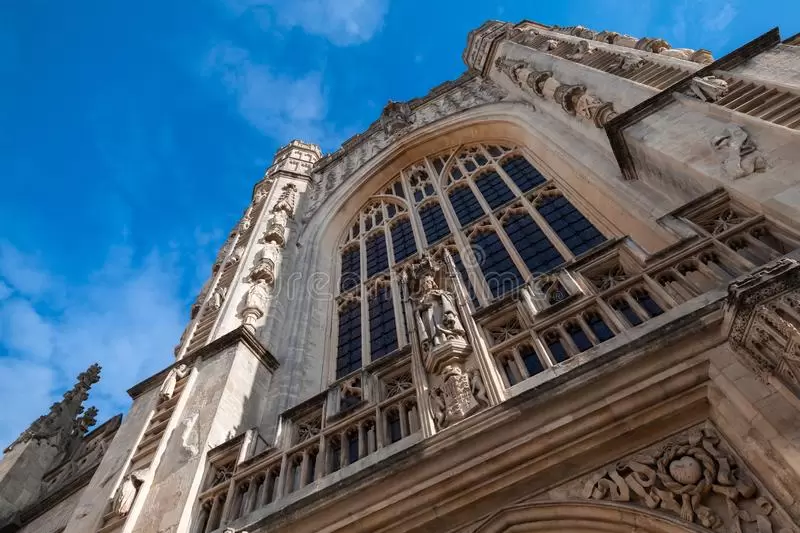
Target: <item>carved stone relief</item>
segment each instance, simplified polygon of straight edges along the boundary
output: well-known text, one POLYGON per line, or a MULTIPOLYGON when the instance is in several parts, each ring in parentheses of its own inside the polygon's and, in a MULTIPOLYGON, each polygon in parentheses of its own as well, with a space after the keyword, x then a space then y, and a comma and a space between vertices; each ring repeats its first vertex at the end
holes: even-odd
POLYGON ((792 531, 791 521, 777 506, 774 500, 760 488, 741 461, 733 455, 714 429, 708 427, 691 430, 568 484, 547 494, 546 499, 561 499, 580 498, 612 501, 655 510, 671 515, 680 520, 720 532, 759 533, 792 531))
POLYGON ((725 312, 730 344, 743 358, 744 363, 763 381, 778 380, 800 398, 800 263, 793 259, 783 258, 757 270, 745 278, 731 284, 728 290, 729 294, 725 312))
POLYGON ((380 117, 380 123, 385 135, 390 136, 401 132, 410 126, 414 122, 415 118, 408 103, 389 101, 384 108, 380 117))
POLYGON ((601 128, 618 114, 613 107, 613 103, 603 101, 597 97, 587 92, 586 86, 580 85, 570 85, 562 84, 547 71, 537 71, 532 64, 526 61, 517 61, 509 60, 505 57, 499 57, 495 63, 498 69, 521 88, 527 92, 557 103, 569 114, 592 122, 596 127, 601 128))
POLYGON ((736 125, 727 126, 721 134, 713 138, 711 143, 713 148, 720 156, 722 160, 722 169, 725 175, 733 179, 745 177, 753 173, 765 172, 767 165, 766 160, 744 129, 736 125))
POLYGON ((705 102, 716 102, 728 93, 728 83, 723 79, 712 76, 706 76, 704 77, 696 77, 691 80, 689 95, 694 96, 705 102))
POLYGON ((159 396, 162 401, 167 401, 171 399, 174 393, 177 381, 187 376, 190 370, 185 364, 181 364, 176 367, 171 369, 168 373, 159 391, 159 396))
POLYGON ((147 469, 141 469, 132 472, 126 476, 111 502, 111 511, 114 515, 121 516, 127 515, 130 511, 140 488, 144 481, 147 473, 147 469))

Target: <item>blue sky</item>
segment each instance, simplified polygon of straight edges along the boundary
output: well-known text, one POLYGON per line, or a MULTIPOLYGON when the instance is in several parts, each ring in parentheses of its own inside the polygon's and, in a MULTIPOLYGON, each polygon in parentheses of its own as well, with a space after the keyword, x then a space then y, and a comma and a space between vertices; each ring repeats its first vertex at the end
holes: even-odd
POLYGON ((718 57, 780 23, 784 37, 800 31, 800 9, 789 0, 675 0, 536 2, 527 1, 295 0, 186 0, 123 2, 92 0, 73 2, 0 0, 0 309, 0 404, 0 445, 9 442, 71 385, 76 374, 94 360, 103 364, 103 377, 89 401, 100 406, 102 420, 128 407, 126 389, 169 363, 195 294, 207 274, 216 250, 249 201, 250 192, 279 146, 294 137, 318 143, 328 152, 375 120, 387 99, 404 100, 423 95, 439 82, 457 77, 464 69, 460 58, 468 32, 489 18, 516 21, 526 18, 550 24, 573 25, 665 38, 677 47, 708 48, 718 57))

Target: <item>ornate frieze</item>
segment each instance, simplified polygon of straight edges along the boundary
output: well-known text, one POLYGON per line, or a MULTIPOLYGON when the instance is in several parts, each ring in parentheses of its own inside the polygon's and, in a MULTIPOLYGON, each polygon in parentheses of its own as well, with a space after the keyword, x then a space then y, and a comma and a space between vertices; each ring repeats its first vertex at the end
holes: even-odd
POLYGON ((765 172, 767 165, 766 160, 748 134, 744 129, 737 125, 730 125, 724 129, 722 133, 712 139, 711 143, 714 150, 720 156, 723 173, 733 179, 745 177, 753 173, 765 172))
POLYGON ((383 113, 381 119, 372 124, 364 133, 357 135, 345 142, 340 150, 321 159, 317 164, 312 174, 307 206, 304 211, 302 221, 307 222, 329 195, 362 166, 396 141, 399 135, 407 135, 442 118, 479 105, 500 101, 507 96, 506 91, 490 80, 478 76, 474 73, 469 73, 458 80, 446 83, 432 90, 427 96, 404 103, 391 103, 383 113))
POLYGON ((704 49, 696 50, 685 48, 673 49, 667 41, 659 38, 638 38, 609 31, 595 32, 582 26, 576 26, 564 28, 553 26, 550 30, 554 32, 575 37, 602 42, 618 46, 640 50, 656 54, 663 55, 702 64, 708 64, 714 61, 710 52, 704 49))
POLYGON ((765 494, 748 473, 746 467, 728 448, 712 428, 692 430, 673 438, 661 445, 653 447, 588 476, 583 483, 582 498, 620 502, 661 511, 687 522, 720 532, 761 533, 771 532, 787 524, 785 515, 776 511, 776 506, 772 498, 765 494))
POLYGON ((469 67, 479 72, 483 72, 487 67, 487 63, 490 59, 492 49, 497 41, 507 36, 508 32, 513 29, 513 25, 508 23, 504 23, 497 21, 488 21, 477 29, 471 32, 468 37, 468 43, 463 55, 464 63, 469 67))
POLYGON ((742 356, 745 363, 759 378, 766 382, 776 379, 800 398, 800 263, 793 259, 783 258, 756 270, 750 275, 730 285, 726 311, 726 323, 731 346, 742 356))
POLYGON ((569 114, 592 122, 596 127, 601 128, 618 114, 613 107, 613 103, 604 101, 588 92, 584 85, 568 85, 560 83, 549 71, 538 71, 531 62, 509 60, 505 56, 501 56, 494 62, 498 69, 516 84, 527 92, 557 103, 569 114))

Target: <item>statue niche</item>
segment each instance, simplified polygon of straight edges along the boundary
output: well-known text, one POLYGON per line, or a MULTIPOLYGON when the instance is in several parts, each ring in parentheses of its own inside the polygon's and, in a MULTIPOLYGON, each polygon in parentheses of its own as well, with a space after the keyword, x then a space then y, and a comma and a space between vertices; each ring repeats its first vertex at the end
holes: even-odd
POLYGON ((413 269, 412 288, 416 289, 411 297, 414 325, 430 387, 430 401, 433 418, 438 429, 442 429, 465 418, 489 404, 486 391, 479 371, 467 368, 472 361, 472 348, 469 344, 459 311, 458 301, 453 291, 440 288, 446 286, 447 276, 429 256, 413 269), (440 280, 437 284, 437 273, 440 280))

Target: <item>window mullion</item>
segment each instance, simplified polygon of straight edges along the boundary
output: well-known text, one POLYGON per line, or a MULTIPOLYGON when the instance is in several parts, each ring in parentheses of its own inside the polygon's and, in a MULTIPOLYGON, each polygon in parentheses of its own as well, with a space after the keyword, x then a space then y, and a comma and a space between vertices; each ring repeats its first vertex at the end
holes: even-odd
POLYGON ((369 296, 367 290, 367 268, 366 237, 362 228, 362 233, 359 238, 360 240, 361 262, 361 278, 359 286, 360 292, 361 326, 361 351, 362 367, 368 365, 370 357, 369 334, 369 308, 368 304, 369 296))
POLYGON ((395 326, 397 338, 397 344, 398 348, 406 345, 408 338, 406 334, 406 325, 402 307, 400 284, 395 269, 390 269, 390 284, 389 288, 392 299, 393 309, 395 317, 395 326))
MULTIPOLYGON (((413 194, 407 180, 407 176, 405 171, 401 171, 401 175, 400 179, 403 190, 406 196, 406 200, 409 207, 409 219, 412 225, 412 231, 416 245, 417 253, 419 253, 425 249, 423 242, 424 228, 421 221, 413 194)), ((425 158, 426 166, 430 174, 432 170, 427 158, 425 158)), ((437 181, 436 179, 431 179, 432 182, 437 181)), ((423 198, 422 203, 428 199, 423 198)), ((436 175, 433 172, 431 176, 436 175)))
MULTIPOLYGON (((541 230, 560 254, 568 261, 575 257, 571 251, 564 243, 554 230, 550 226, 542 215, 538 211, 535 205, 524 196, 522 198, 523 204, 528 212, 541 230)), ((545 187, 548 185, 546 184, 541 187, 545 187)))
MULTIPOLYGON (((486 305, 492 300, 489 290, 482 272, 476 272, 477 265, 472 254, 470 243, 466 237, 460 230, 460 224, 447 196, 446 192, 439 179, 434 179, 433 183, 440 207, 451 230, 456 245, 459 250, 459 256, 464 266, 477 297, 481 305, 486 305)), ((443 174, 449 167, 443 169, 443 174)), ((450 157, 455 157, 455 153, 450 157)))
POLYGON ((508 235, 505 230, 502 223, 494 214, 490 214, 489 219, 499 238, 505 247, 507 252, 517 268, 522 277, 523 282, 529 282, 532 276, 526 264, 508 235))

